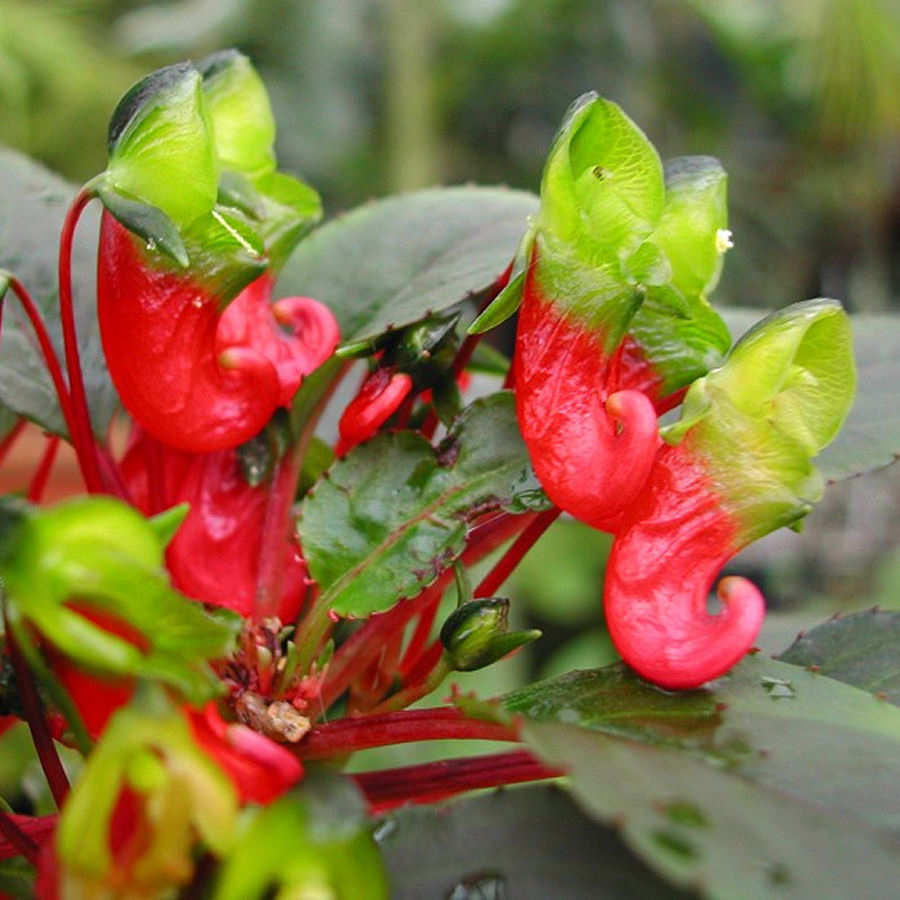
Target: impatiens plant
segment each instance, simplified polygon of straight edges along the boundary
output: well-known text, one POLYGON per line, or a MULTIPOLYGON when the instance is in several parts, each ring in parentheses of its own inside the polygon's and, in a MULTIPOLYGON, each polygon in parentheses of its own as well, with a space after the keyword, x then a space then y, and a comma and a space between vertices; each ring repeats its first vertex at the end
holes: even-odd
POLYGON ((246 57, 232 50, 151 73, 127 93, 111 117, 108 168, 77 192, 13 153, 0 154, 0 294, 5 301, 0 367, 1 457, 31 420, 48 432, 47 450, 24 494, 0 500, 0 576, 3 616, 0 722, 27 723, 56 811, 0 810, 0 893, 51 898, 161 898, 585 896, 672 896, 673 884, 712 897, 880 896, 899 880, 900 713, 895 707, 900 613, 869 613, 821 626, 778 661, 753 654, 766 600, 749 580, 728 574, 709 598, 718 573, 745 545, 782 526, 797 528, 829 482, 887 464, 899 446, 898 429, 872 430, 885 414, 870 363, 897 323, 850 318, 835 300, 802 301, 765 317, 734 342, 726 322, 748 322, 742 311, 715 311, 709 301, 731 244, 724 169, 708 156, 661 161, 649 140, 617 105, 589 93, 574 104, 550 150, 539 195, 480 187, 437 189, 368 204, 314 230, 322 211, 314 189, 275 168, 275 124, 263 84, 246 57), (445 685, 455 672, 478 672, 539 639, 502 590, 517 564, 562 513, 613 535, 604 583, 595 589, 621 662, 527 686, 501 697, 445 685), (449 739, 511 742, 511 749, 367 770, 357 751, 449 739), (60 439, 73 445, 86 492, 52 506, 40 504, 60 439), (437 816, 428 806, 467 791, 544 779, 564 785, 585 809, 543 786, 455 802, 437 816), (481 334, 519 310, 512 360, 480 343, 481 334), (60 760, 60 744, 83 758, 75 780, 60 760), (868 661, 863 669, 840 665, 849 641, 868 661))

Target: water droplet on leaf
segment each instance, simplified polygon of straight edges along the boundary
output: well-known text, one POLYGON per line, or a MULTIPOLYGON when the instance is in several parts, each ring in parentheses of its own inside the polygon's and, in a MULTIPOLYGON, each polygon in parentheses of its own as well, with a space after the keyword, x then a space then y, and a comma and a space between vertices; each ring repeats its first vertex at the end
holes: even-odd
POLYGON ((797 693, 791 682, 788 680, 770 676, 762 676, 760 680, 762 687, 773 700, 786 699, 792 699, 796 697, 797 693))

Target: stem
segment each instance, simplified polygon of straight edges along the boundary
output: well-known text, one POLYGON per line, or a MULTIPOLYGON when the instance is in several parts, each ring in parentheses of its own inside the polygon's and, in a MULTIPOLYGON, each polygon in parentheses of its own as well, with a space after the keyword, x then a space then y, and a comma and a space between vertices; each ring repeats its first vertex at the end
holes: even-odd
POLYGON ((479 598, 494 596, 496 591, 500 588, 525 555, 561 513, 561 509, 554 507, 549 510, 540 513, 527 527, 488 574, 484 578, 475 590, 473 596, 479 598))
POLYGON ((40 699, 29 669, 24 660, 5 613, 4 619, 8 650, 15 674, 19 698, 21 702, 25 720, 28 724, 37 755, 58 808, 61 809, 69 790, 69 782, 55 747, 45 719, 40 699))
POLYGON ((20 828, 10 814, 0 809, 0 834, 14 847, 33 865, 37 864, 39 849, 38 844, 20 828))
POLYGON ((39 309, 22 283, 15 278, 11 278, 9 282, 10 287, 20 302, 36 336, 47 369, 56 391, 64 421, 74 444, 74 422, 70 397, 59 360, 54 349, 39 309))
POLYGON ((433 641, 414 661, 404 679, 405 684, 414 685, 426 679, 432 671, 442 661, 444 649, 439 637, 433 641))
POLYGON ((434 602, 425 607, 422 611, 399 667, 399 674, 405 680, 420 656, 430 635, 440 603, 440 598, 435 598, 434 602))
POLYGON ((59 435, 47 435, 47 443, 41 459, 28 490, 27 499, 33 503, 37 503, 43 494, 53 466, 60 442, 59 435))
POLYGON ((316 598, 313 602, 312 607, 300 622, 293 638, 294 648, 287 659, 284 671, 279 678, 279 687, 286 686, 296 672, 308 673, 319 654, 321 646, 334 624, 330 616, 328 607, 316 598))
POLYGON ((10 432, 0 442, 0 465, 4 461, 7 456, 27 424, 25 418, 19 418, 10 432))
POLYGON ((273 474, 271 487, 267 500, 262 529, 254 613, 256 621, 278 614, 282 593, 282 577, 290 530, 291 511, 303 457, 308 442, 308 438, 290 450, 278 463, 273 474))
POLYGON ((518 732, 514 727, 484 720, 467 718, 460 710, 452 707, 407 710, 343 719, 315 726, 296 747, 295 752, 299 758, 306 761, 343 756, 362 749, 420 741, 454 739, 474 739, 504 741, 518 741, 518 732))
POLYGON ((370 714, 375 715, 401 710, 430 693, 438 687, 452 670, 451 666, 447 663, 442 654, 438 661, 425 678, 404 688, 392 695, 370 710, 370 714))
MULTIPOLYGON (((394 631, 404 628, 412 618, 433 603, 439 603, 444 590, 453 575, 452 570, 447 570, 428 588, 417 597, 401 601, 389 611, 374 615, 338 649, 331 661, 321 695, 321 708, 326 710, 371 663, 379 654, 384 641, 394 631)), ((472 565, 492 551, 533 520, 533 514, 515 516, 503 513, 477 525, 469 533, 467 548, 460 558, 463 565, 472 565)))
POLYGON ((465 791, 558 777, 565 774, 563 770, 547 766, 539 761, 527 750, 458 759, 451 759, 425 764, 357 774, 352 776, 366 795, 373 813, 383 812, 405 803, 422 803, 433 802, 465 791))

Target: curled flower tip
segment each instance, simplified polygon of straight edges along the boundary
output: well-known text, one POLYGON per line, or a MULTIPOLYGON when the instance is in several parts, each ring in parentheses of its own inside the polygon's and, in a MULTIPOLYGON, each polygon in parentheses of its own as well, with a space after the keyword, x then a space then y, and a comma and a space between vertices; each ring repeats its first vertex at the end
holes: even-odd
POLYGON ((240 372, 249 376, 254 376, 264 379, 275 373, 271 363, 266 357, 249 347, 233 346, 225 348, 219 352, 217 359, 221 368, 229 372, 240 372))
POLYGON ((754 644, 765 614, 765 601, 759 590, 747 579, 735 576, 724 578, 718 586, 717 595, 723 607, 719 613, 709 613, 706 608, 709 582, 708 569, 701 561, 697 570, 704 576, 680 583, 674 581, 658 587, 646 586, 641 598, 621 591, 621 581, 615 578, 609 579, 605 601, 610 634, 623 659, 643 677, 666 689, 693 689, 724 674, 742 658, 754 644))
POLYGON ((413 384, 412 379, 408 374, 400 372, 391 373, 388 369, 376 369, 365 380, 357 395, 345 409, 339 422, 340 439, 336 451, 337 456, 343 456, 358 444, 373 436, 381 425, 397 410, 412 389, 413 384))

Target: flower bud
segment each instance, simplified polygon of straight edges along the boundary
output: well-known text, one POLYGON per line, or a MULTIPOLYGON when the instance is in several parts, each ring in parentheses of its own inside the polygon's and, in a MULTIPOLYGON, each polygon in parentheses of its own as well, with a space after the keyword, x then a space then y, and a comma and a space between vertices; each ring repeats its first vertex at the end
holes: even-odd
POLYGON ((441 629, 440 639, 455 671, 472 671, 483 668, 497 661, 515 649, 540 637, 541 631, 533 630, 508 633, 509 600, 504 598, 481 598, 464 603, 449 616, 441 629))

